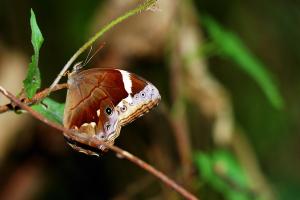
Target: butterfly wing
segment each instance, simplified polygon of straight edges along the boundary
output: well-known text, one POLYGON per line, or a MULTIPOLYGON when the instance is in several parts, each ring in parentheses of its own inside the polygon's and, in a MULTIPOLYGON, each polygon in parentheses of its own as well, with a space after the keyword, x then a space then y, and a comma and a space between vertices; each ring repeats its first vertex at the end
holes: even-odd
POLYGON ((154 85, 138 76, 132 73, 122 70, 120 70, 122 75, 125 88, 127 92, 128 96, 120 101, 116 107, 117 111, 118 111, 119 115, 120 124, 123 126, 129 123, 148 112, 149 110, 158 104, 161 98, 159 93, 157 89, 154 85))
POLYGON ((109 69, 95 68, 76 73, 72 73, 69 77, 68 82, 69 88, 67 94, 64 116, 64 126, 69 129, 76 129, 80 132, 91 136, 95 136, 104 141, 111 143, 113 143, 115 138, 118 137, 121 126, 127 124, 147 112, 153 107, 158 104, 160 97, 158 90, 153 85, 134 74, 122 70, 114 69, 109 69))

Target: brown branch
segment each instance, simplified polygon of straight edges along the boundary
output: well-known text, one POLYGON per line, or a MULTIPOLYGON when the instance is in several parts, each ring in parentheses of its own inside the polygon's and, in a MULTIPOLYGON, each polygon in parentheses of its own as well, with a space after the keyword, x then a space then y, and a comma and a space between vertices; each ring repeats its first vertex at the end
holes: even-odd
POLYGON ((68 88, 68 84, 66 83, 62 84, 59 84, 55 85, 50 91, 50 88, 47 88, 43 90, 42 91, 37 93, 32 99, 26 99, 30 102, 28 103, 34 104, 40 101, 49 95, 49 93, 55 91, 63 89, 68 88))
POLYGON ((23 109, 30 113, 33 117, 58 130, 65 133, 65 136, 74 141, 88 145, 92 147, 100 149, 99 147, 103 145, 107 148, 113 151, 118 155, 119 155, 123 158, 125 158, 143 169, 159 179, 166 185, 173 189, 187 199, 194 200, 198 199, 198 198, 182 187, 163 173, 134 155, 116 146, 107 144, 104 142, 95 138, 87 137, 84 136, 63 127, 53 122, 49 121, 40 114, 27 105, 23 103, 17 98, 12 94, 0 86, 0 92, 18 106, 23 109))
MULTIPOLYGON (((40 102, 43 99, 49 94, 50 90, 50 88, 47 88, 39 92, 31 99, 24 97, 22 99, 22 96, 20 101, 28 105, 32 105, 38 103, 36 102, 40 102)), ((0 114, 14 109, 15 106, 11 103, 8 104, 0 106, 0 114)), ((63 89, 68 87, 67 83, 63 83, 65 84, 59 84, 54 87, 51 91, 51 92, 63 89)))

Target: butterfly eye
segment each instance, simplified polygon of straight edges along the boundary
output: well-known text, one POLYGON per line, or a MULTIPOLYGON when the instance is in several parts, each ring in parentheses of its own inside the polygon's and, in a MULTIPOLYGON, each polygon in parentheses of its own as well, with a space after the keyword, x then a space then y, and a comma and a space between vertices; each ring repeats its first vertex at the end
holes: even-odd
POLYGON ((124 112, 128 109, 127 108, 124 104, 121 108, 121 111, 124 112))
POLYGON ((135 101, 138 101, 139 99, 139 94, 135 94, 133 98, 134 98, 135 101))
POLYGON ((146 96, 145 92, 141 92, 141 94, 140 94, 142 98, 145 98, 146 96))
POLYGON ((105 135, 101 135, 100 137, 101 139, 105 139, 105 135))
POLYGON ((105 110, 105 111, 107 115, 111 115, 113 111, 112 110, 110 107, 107 107, 105 110))

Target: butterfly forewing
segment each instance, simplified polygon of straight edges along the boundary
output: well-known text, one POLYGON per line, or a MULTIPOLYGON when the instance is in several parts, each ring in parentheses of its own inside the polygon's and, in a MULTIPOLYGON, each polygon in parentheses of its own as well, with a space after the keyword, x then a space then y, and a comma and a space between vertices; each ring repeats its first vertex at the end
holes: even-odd
POLYGON ((155 86, 136 75, 132 73, 129 73, 125 71, 121 70, 123 77, 126 77, 124 82, 125 84, 125 88, 129 95, 119 103, 117 107, 120 111, 119 117, 121 125, 126 125, 147 112, 152 108, 157 105, 160 100, 160 96, 158 91, 155 86))

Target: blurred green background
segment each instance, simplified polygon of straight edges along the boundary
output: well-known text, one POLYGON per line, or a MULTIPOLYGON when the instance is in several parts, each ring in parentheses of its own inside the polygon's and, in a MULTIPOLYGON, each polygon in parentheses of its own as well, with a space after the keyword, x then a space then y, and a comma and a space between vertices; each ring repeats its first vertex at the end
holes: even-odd
MULTIPOLYGON (((139 14, 112 29, 95 46, 105 42, 105 46, 91 62, 89 67, 113 67, 122 68, 141 75, 158 87, 163 98, 160 106, 128 126, 123 128, 116 144, 150 163, 170 176, 202 199, 292 199, 298 199, 300 195, 300 122, 300 81, 299 77, 300 53, 300 1, 250 1, 160 0, 158 6, 151 11, 139 14)), ((118 158, 111 152, 99 158, 84 155, 74 151, 66 144, 62 136, 49 127, 23 114, 3 113, 0 117, 0 199, 181 199, 178 195, 149 174, 131 163, 118 158)), ((48 87, 73 53, 97 30, 117 16, 134 7, 139 1, 120 0, 106 1, 87 0, 83 1, 26 1, 0 0, 0 84, 16 94, 20 91, 33 50, 30 41, 30 7, 35 11, 36 19, 45 39, 40 53, 39 66, 42 78, 42 87, 48 87)), ((64 102, 65 91, 59 91, 50 96, 58 102, 64 102)), ((9 101, 0 95, 1 106, 9 101)))

